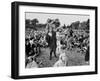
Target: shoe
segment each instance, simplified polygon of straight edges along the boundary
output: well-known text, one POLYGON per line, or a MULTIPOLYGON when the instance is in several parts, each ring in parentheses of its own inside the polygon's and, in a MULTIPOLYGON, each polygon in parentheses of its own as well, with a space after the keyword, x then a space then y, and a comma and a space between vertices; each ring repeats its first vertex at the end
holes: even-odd
POLYGON ((52 58, 48 59, 51 60, 52 60, 52 58))

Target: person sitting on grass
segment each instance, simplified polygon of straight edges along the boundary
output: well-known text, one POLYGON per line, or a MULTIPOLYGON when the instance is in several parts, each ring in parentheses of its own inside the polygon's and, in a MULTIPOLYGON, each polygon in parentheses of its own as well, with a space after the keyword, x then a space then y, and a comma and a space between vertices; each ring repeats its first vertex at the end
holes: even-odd
POLYGON ((38 68, 38 64, 35 62, 34 57, 30 56, 29 58, 28 56, 28 62, 26 66, 26 68, 38 68))
POLYGON ((61 52, 59 56, 59 60, 52 66, 54 67, 64 67, 68 65, 68 58, 65 52, 65 47, 62 47, 61 50, 61 52))

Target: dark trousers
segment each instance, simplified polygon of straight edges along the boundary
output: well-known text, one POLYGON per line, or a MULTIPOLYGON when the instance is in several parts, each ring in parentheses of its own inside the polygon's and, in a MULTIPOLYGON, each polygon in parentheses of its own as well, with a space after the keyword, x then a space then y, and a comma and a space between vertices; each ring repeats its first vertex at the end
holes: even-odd
POLYGON ((54 56, 57 57, 56 54, 56 49, 50 49, 50 61, 52 58, 52 53, 54 53, 54 56))

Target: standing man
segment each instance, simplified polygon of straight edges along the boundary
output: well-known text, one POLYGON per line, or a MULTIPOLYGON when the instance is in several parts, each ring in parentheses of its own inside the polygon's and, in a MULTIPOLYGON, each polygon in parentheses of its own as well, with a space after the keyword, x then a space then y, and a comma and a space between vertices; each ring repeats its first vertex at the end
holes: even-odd
POLYGON ((57 41, 56 37, 55 24, 54 25, 53 23, 49 25, 49 30, 46 37, 46 41, 48 42, 48 45, 50 49, 50 61, 52 58, 52 53, 54 53, 54 56, 57 57, 56 54, 56 46, 57 48, 56 39, 57 41))

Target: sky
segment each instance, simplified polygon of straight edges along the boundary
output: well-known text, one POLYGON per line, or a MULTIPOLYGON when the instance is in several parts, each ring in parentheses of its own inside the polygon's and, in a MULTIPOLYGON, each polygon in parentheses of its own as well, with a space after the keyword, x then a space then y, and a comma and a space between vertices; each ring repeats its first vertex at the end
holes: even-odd
POLYGON ((31 19, 37 18, 39 21, 39 23, 46 23, 46 22, 48 18, 53 19, 54 19, 58 18, 60 22, 61 25, 65 25, 63 24, 68 25, 69 25, 73 22, 77 21, 84 22, 82 21, 86 21, 91 17, 88 15, 84 15, 80 14, 82 15, 74 14, 57 14, 43 13, 38 13, 34 12, 36 13, 33 12, 29 13, 31 12, 26 12, 25 14, 25 18, 28 19, 33 20, 31 19))

